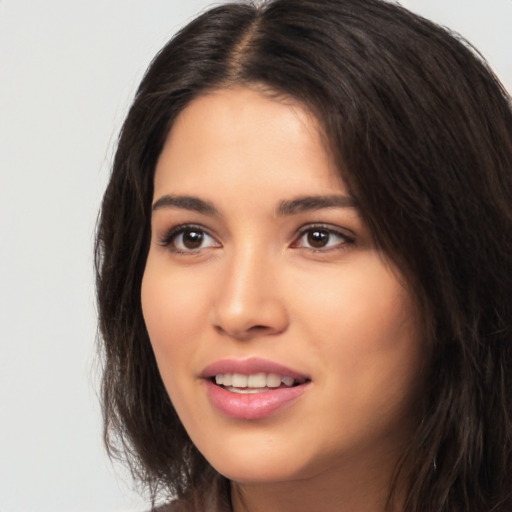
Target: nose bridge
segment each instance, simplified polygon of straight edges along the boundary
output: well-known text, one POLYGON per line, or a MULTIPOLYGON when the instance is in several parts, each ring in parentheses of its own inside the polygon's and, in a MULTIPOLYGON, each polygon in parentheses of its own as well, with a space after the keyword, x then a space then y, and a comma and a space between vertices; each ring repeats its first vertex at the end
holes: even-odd
POLYGON ((284 330, 287 324, 287 317, 285 304, 278 288, 278 261, 271 253, 255 241, 249 241, 244 244, 233 248, 225 260, 214 306, 214 323, 216 328, 229 335, 236 338, 246 338, 251 337, 257 333, 275 333, 284 330))

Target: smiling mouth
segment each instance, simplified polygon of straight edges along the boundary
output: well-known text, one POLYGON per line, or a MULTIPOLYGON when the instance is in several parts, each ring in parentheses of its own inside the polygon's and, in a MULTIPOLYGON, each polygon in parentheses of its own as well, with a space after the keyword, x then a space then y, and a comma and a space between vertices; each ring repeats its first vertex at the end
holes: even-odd
POLYGON ((206 367, 200 376, 206 384, 206 392, 212 406, 224 416, 240 420, 257 420, 268 418, 293 405, 306 391, 312 381, 309 376, 270 360, 253 357, 245 359, 226 359, 220 360, 206 367))
POLYGON ((273 373, 257 373, 248 375, 233 373, 220 373, 211 378, 212 383, 213 383, 229 392, 241 394, 249 394, 262 393, 278 389, 285 389, 295 387, 307 383, 309 379, 294 378, 290 376, 284 376, 273 373))

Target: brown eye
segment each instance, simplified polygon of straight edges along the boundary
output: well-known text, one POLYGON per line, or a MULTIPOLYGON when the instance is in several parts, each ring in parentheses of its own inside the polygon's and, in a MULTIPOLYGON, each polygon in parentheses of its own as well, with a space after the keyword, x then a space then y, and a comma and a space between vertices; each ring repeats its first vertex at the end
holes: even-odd
POLYGON ((203 242, 204 236, 203 232, 193 229, 188 229, 183 231, 182 238, 182 243, 185 248, 190 249, 197 249, 201 246, 203 242))
POLYGON ((307 241, 308 245, 314 248, 321 248, 327 246, 329 242, 330 237, 330 233, 325 230, 314 229, 316 230, 310 230, 307 234, 307 241))
POLYGON ((162 245, 169 248, 170 252, 181 253, 179 254, 194 253, 206 249, 213 248, 217 248, 221 246, 213 237, 200 227, 190 225, 176 227, 162 239, 162 245))
POLYGON ((303 230, 299 237, 292 245, 294 248, 302 248, 314 250, 331 249, 341 248, 354 243, 354 239, 349 236, 342 233, 337 230, 328 227, 320 226, 314 226, 303 230))

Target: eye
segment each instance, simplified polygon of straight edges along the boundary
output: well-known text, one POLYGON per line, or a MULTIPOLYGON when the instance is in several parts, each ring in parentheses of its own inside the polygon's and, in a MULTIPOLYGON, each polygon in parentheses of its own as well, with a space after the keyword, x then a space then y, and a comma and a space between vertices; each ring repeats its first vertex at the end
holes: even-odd
POLYGON ((178 253, 191 253, 196 252, 202 249, 214 247, 220 247, 220 244, 202 228, 198 226, 187 225, 174 228, 164 236, 160 244, 167 247, 172 251, 178 253))
POLYGON ((314 250, 328 249, 345 246, 345 245, 354 243, 354 239, 332 228, 323 226, 313 226, 301 231, 300 235, 292 246, 295 248, 306 248, 314 250))

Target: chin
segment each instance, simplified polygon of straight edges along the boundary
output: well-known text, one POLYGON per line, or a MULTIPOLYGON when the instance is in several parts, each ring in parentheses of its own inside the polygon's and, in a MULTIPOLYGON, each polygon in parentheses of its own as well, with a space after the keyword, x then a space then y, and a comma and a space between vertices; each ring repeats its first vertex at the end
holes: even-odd
POLYGON ((287 453, 277 450, 273 446, 266 449, 230 451, 219 457, 212 457, 208 459, 211 465, 223 476, 234 482, 248 484, 257 484, 283 482, 305 479, 314 475, 316 465, 307 460, 296 460, 287 453))

